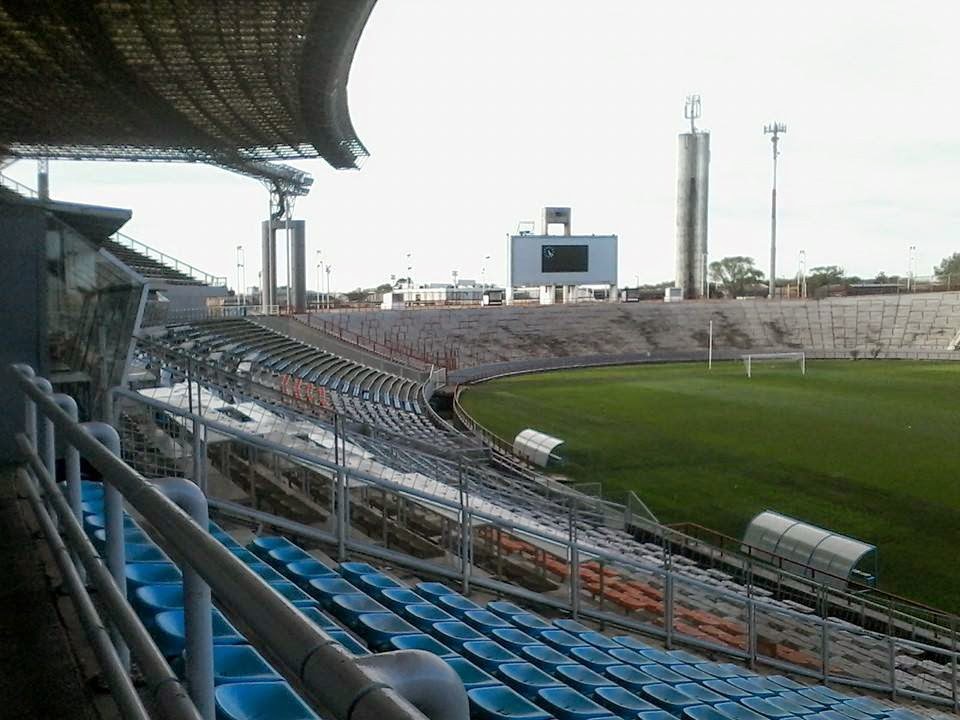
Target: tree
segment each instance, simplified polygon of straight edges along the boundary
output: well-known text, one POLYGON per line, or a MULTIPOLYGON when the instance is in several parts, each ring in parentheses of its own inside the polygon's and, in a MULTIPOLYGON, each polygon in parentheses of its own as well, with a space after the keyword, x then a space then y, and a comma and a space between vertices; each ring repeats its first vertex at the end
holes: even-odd
POLYGON ((934 268, 934 274, 941 279, 945 279, 951 276, 955 278, 960 277, 960 253, 954 253, 950 257, 944 258, 938 266, 934 268))
POLYGON ((359 288, 354 290, 347 293, 347 299, 352 302, 359 302, 363 301, 367 298, 369 291, 359 288))
POLYGON ((393 285, 389 283, 384 283, 377 286, 373 291, 376 294, 382 294, 390 292, 393 290, 393 285))
POLYGON ((762 271, 755 267, 753 258, 742 256, 731 256, 711 263, 709 267, 711 279, 721 288, 725 296, 732 298, 743 296, 750 289, 764 280, 764 275, 762 271))
POLYGON ((811 268, 807 276, 807 285, 810 290, 820 287, 839 284, 845 281, 844 269, 838 266, 820 266, 811 268))

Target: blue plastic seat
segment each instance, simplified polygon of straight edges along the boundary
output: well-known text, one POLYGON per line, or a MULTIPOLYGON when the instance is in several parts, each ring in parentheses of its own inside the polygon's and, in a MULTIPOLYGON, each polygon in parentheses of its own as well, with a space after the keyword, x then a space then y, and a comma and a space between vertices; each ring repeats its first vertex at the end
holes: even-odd
MULTIPOLYGON (((104 514, 100 513, 94 513, 84 516, 83 520, 85 528, 88 533, 106 528, 106 518, 104 514)), ((140 529, 139 526, 133 518, 126 514, 123 515, 123 525, 124 529, 140 529)))
POLYGON ((594 700, 624 720, 634 720, 640 712, 656 711, 657 707, 644 700, 637 695, 623 688, 616 686, 606 686, 595 689, 592 695, 594 700))
POLYGON ((820 686, 815 687, 804 687, 803 689, 797 690, 797 694, 819 704, 823 705, 828 708, 840 703, 841 701, 824 692, 827 688, 820 686))
POLYGON ((284 582, 287 580, 279 572, 265 562, 253 562, 246 564, 250 569, 266 582, 270 584, 275 583, 284 582))
POLYGON ((104 488, 102 483, 86 480, 81 481, 81 496, 83 501, 102 500, 104 495, 104 488))
POLYGON ((476 688, 468 691, 471 710, 471 717, 475 720, 550 720, 550 715, 517 693, 503 685, 476 688))
POLYGON ((407 649, 425 650, 445 659, 459 657, 456 653, 430 636, 425 634, 408 634, 393 636, 389 640, 390 649, 396 650, 407 649))
POLYGON ((593 631, 588 631, 577 635, 577 637, 595 647, 608 652, 612 649, 620 649, 622 646, 615 641, 599 632, 593 631))
POLYGON ((301 612, 310 620, 323 629, 328 630, 341 630, 340 626, 331 618, 317 608, 313 607, 301 608, 301 612))
POLYGON ((555 674, 558 680, 589 697, 598 688, 611 685, 611 680, 579 664, 561 665, 556 670, 555 674))
POLYGON ((520 629, 536 638, 545 631, 556 629, 555 626, 536 615, 529 613, 524 613, 511 616, 509 620, 520 629))
MULTIPOLYGON (((170 657, 178 656, 184 651, 186 639, 184 611, 179 609, 161 612, 156 615, 154 626, 151 632, 158 647, 165 656, 170 657)), ((246 638, 224 617, 220 611, 214 608, 212 612, 213 638, 214 645, 239 645, 246 644, 246 638)))
POLYGON ((486 604, 486 609, 508 619, 516 615, 528 614, 528 611, 509 601, 491 601, 486 604))
POLYGON ((419 603, 404 606, 399 613, 404 617, 412 624, 426 632, 430 632, 434 624, 441 622, 446 622, 457 621, 454 617, 448 613, 432 604, 426 603, 419 603))
POLYGON ((132 598, 132 605, 149 631, 153 626, 156 615, 167 610, 183 608, 184 603, 183 596, 183 584, 160 584, 143 586, 134 591, 132 598))
POLYGON ((904 708, 892 708, 888 710, 887 716, 888 720, 923 720, 922 716, 904 708))
MULTIPOLYGON (((793 691, 783 691, 776 696, 784 700, 789 701, 804 708, 806 713, 811 713, 820 712, 828 709, 828 705, 820 703, 797 692, 793 691)), ((804 714, 802 713, 794 713, 797 714, 804 714)))
POLYGON ((220 685, 235 682, 265 682, 282 681, 281 677, 258 651, 249 645, 215 645, 213 649, 214 669, 214 681, 216 685, 220 685))
POLYGON ((649 661, 652 662, 667 666, 675 664, 682 664, 682 661, 673 657, 669 652, 653 648, 649 648, 643 650, 637 651, 642 655, 648 658, 649 661))
POLYGON ((479 610, 468 610, 463 615, 463 620, 483 633, 488 634, 496 629, 513 628, 512 624, 506 620, 491 612, 486 610, 481 609, 479 610))
POLYGON ((557 629, 565 631, 575 635, 587 632, 592 632, 591 628, 588 627, 576 620, 565 618, 553 620, 553 624, 557 629))
POLYGON ((619 635, 612 638, 612 639, 619 644, 628 649, 636 651, 651 649, 651 646, 635 637, 630 635, 619 635))
POLYGON ((725 715, 732 720, 764 720, 764 716, 756 712, 737 702, 727 702, 718 704, 714 706, 717 710, 725 715))
POLYGON ((838 703, 830 707, 830 709, 842 715, 849 720, 870 720, 876 716, 858 710, 846 703, 838 703))
POLYGON ((743 669, 730 663, 725 663, 705 662, 696 664, 697 668, 711 675, 720 679, 726 679, 745 676, 743 669))
MULTIPOLYGON (((848 699, 843 703, 843 707, 849 707, 866 714, 877 717, 883 717, 889 710, 889 708, 870 698, 864 697, 860 697, 852 699, 848 699)), ((835 709, 840 710, 840 706, 835 706, 835 709)))
POLYGON ((713 691, 699 683, 693 682, 689 682, 676 685, 676 689, 687 694, 702 704, 713 705, 728 701, 727 697, 713 691))
POLYGON ((643 698, 663 709, 679 715, 685 707, 702 704, 687 694, 679 690, 675 686, 662 683, 656 683, 642 686, 639 691, 643 698))
POLYGON ((262 562, 261 558, 260 558, 247 549, 240 547, 228 547, 229 551, 245 564, 249 564, 262 562))
POLYGON ((610 716, 609 710, 591 700, 582 694, 568 687, 552 687, 538 690, 539 705, 550 712, 558 720, 588 720, 610 716))
POLYGON ((360 592, 332 596, 328 606, 331 613, 348 627, 353 629, 357 627, 361 615, 368 613, 382 613, 389 612, 387 608, 375 600, 360 592))
POLYGON ((809 687, 796 681, 795 681, 788 677, 781 675, 771 675, 766 678, 769 681, 773 682, 787 690, 797 691, 809 687))
POLYGON ((258 720, 269 717, 273 720, 319 720, 319 716, 311 710, 289 685, 282 681, 275 682, 231 683, 218 686, 215 691, 216 712, 218 720, 258 720))
POLYGON ((372 653, 366 648, 352 636, 348 632, 340 630, 334 631, 332 630, 327 632, 329 636, 347 650, 351 654, 357 656, 368 655, 372 653))
POLYGON ((315 599, 308 595, 301 589, 291 582, 287 581, 279 581, 281 582, 269 583, 271 588, 290 602, 299 607, 316 607, 317 603, 315 599))
MULTIPOLYGON (((149 537, 142 529, 135 527, 126 527, 123 532, 125 545, 136 544, 154 546, 153 542, 149 537)), ((96 529, 91 534, 91 538, 94 545, 102 555, 106 546, 106 531, 103 529, 96 529)))
POLYGON ((420 582, 415 587, 416 592, 421 596, 431 601, 435 601, 436 599, 445 595, 455 594, 457 593, 441 583, 435 582, 420 582))
POLYGON ((337 577, 337 574, 330 568, 315 558, 310 557, 305 559, 297 560, 287 563, 281 572, 293 582, 301 587, 305 589, 309 581, 314 578, 323 577, 337 577))
MULTIPOLYGON (((802 716, 812 714, 825 708, 813 709, 788 697, 781 695, 775 695, 766 701, 789 713, 790 716, 802 716)), ((858 718, 853 718, 853 720, 870 720, 870 716, 866 715, 862 715, 858 718)))
POLYGON ((397 589, 403 587, 401 584, 392 578, 382 573, 371 573, 358 576, 354 579, 354 583, 366 592, 374 596, 379 597, 383 590, 391 588, 397 589))
POLYGON ((638 716, 638 720, 676 720, 677 716, 663 710, 652 710, 654 711, 641 712, 638 716))
POLYGON ((367 574, 374 574, 379 573, 378 569, 364 562, 343 562, 338 567, 339 573, 351 583, 356 585, 356 580, 361 576, 367 574))
POLYGON ((254 554, 264 559, 269 551, 282 547, 294 547, 293 543, 281 536, 259 536, 254 538, 248 543, 247 548, 254 554))
POLYGON ((786 709, 780 701, 776 698, 770 698, 752 697, 741 700, 739 704, 749 708, 759 715, 777 720, 790 717, 793 713, 786 709))
POLYGON ((679 664, 670 666, 670 670, 688 679, 699 683, 708 680, 715 679, 714 677, 698 668, 694 665, 679 664))
POLYGON ((453 615, 459 619, 463 619, 465 613, 469 610, 481 610, 482 608, 468 599, 460 595, 445 595, 436 599, 435 603, 437 606, 453 615))
POLYGON ((132 597, 132 595, 137 589, 146 585, 163 584, 177 584, 182 583, 182 573, 173 563, 152 562, 150 563, 130 563, 126 565, 125 570, 128 597, 132 597))
POLYGON ((459 652, 462 648, 464 642, 473 641, 480 641, 486 639, 484 636, 463 622, 457 621, 435 622, 430 632, 434 637, 444 644, 459 652))
MULTIPOLYGON (((457 655, 454 655, 443 659, 457 672, 466 690, 482 687, 496 686, 500 685, 499 681, 491 675, 485 672, 469 661, 457 655)), ((402 638, 394 638, 395 641, 402 638)), ((403 637, 414 637, 412 636, 400 636, 403 637)))
POLYGON ((603 674, 613 680, 618 684, 632 691, 637 692, 642 686, 659 682, 657 679, 640 670, 634 666, 624 664, 622 665, 616 665, 605 668, 603 674))
POLYGON ((535 699, 539 690, 548 687, 554 687, 562 685, 557 679, 530 663, 524 662, 501 665, 498 669, 496 675, 512 688, 527 699, 535 699))
POLYGON ((288 546, 281 546, 268 551, 265 556, 266 562, 274 568, 284 568, 288 563, 312 559, 311 555, 297 546, 292 544, 288 546))
POLYGON ((816 686, 817 691, 837 701, 844 702, 853 699, 853 696, 846 694, 824 685, 816 686))
POLYGON ((684 650, 672 650, 667 652, 668 655, 680 663, 693 665, 702 662, 703 658, 692 654, 684 650))
POLYGON ((617 660, 606 653, 598 649, 591 646, 585 647, 576 647, 569 650, 570 657, 579 662, 596 671, 601 672, 606 667, 622 664, 617 660))
POLYGON ((507 648, 515 651, 524 646, 538 644, 538 641, 523 631, 511 627, 509 628, 496 628, 490 631, 489 636, 494 640, 507 648))
POLYGON ((152 544, 135 544, 127 543, 125 546, 125 559, 127 563, 138 562, 165 562, 169 563, 173 561, 158 547, 152 544))
POLYGON ((654 663, 644 665, 640 666, 640 670, 656 678, 659 682, 674 685, 688 682, 688 678, 673 671, 670 668, 654 663))
POLYGON ((519 654, 523 660, 534 664, 547 672, 554 672, 557 667, 571 663, 571 658, 543 644, 521 647, 519 654))
POLYGON ((702 685, 713 691, 726 697, 731 700, 738 700, 752 695, 747 691, 730 684, 727 680, 714 679, 714 680, 703 681, 702 685))
MULTIPOLYGON (((763 697, 772 696, 776 693, 760 678, 737 677, 728 679, 727 682, 750 693, 750 695, 763 697)), ((771 685, 776 686, 773 682, 771 685)))
POLYGON ((396 635, 413 634, 419 634, 419 630, 392 612, 387 611, 361 614, 357 619, 357 633, 365 639, 369 647, 375 651, 382 651, 388 649, 390 639, 396 635))
POLYGON ((686 706, 682 712, 682 717, 686 720, 731 720, 727 716, 720 712, 714 707, 707 705, 686 706))
POLYGON ((546 630, 540 634, 539 640, 562 652, 566 652, 571 649, 577 647, 590 647, 588 643, 573 635, 563 630, 546 630))
POLYGON ((611 656, 623 663, 638 667, 650 663, 649 659, 640 654, 637 651, 621 647, 608 650, 607 653, 611 656))
POLYGON ((382 591, 380 599, 383 604, 393 611, 397 612, 407 605, 424 603, 424 599, 413 591, 405 588, 387 588, 382 591))
POLYGON ((464 643, 461 649, 464 656, 479 667, 488 672, 495 672, 500 665, 521 662, 521 658, 493 641, 487 640, 480 641, 469 641, 464 643))
POLYGON ((338 595, 351 594, 355 594, 360 593, 358 589, 347 581, 338 577, 318 577, 308 581, 306 590, 309 595, 314 598, 324 607, 329 608, 332 604, 333 598, 338 595))

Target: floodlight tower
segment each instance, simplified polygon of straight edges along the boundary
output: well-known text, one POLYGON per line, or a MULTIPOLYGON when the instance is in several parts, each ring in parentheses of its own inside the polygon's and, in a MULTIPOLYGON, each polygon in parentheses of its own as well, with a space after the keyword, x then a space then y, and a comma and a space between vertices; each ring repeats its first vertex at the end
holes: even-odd
POLYGON ((770 254, 769 299, 773 299, 775 294, 776 274, 776 242, 777 220, 776 216, 777 180, 777 169, 779 152, 778 147, 779 135, 786 132, 786 124, 776 122, 764 126, 763 133, 771 135, 773 158, 773 177, 771 201, 771 243, 770 254))

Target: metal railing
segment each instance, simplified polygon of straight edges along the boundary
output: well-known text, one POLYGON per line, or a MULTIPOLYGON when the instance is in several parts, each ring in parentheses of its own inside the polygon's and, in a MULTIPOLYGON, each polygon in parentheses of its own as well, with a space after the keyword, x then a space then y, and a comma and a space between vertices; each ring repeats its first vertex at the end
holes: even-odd
POLYGON ((37 191, 5 175, 0 174, 0 186, 25 197, 31 198, 35 198, 39 197, 37 191))
POLYGON ((192 277, 210 286, 219 287, 226 287, 228 279, 224 276, 216 276, 201 270, 190 264, 180 260, 122 233, 118 232, 113 235, 112 239, 119 244, 176 271, 192 277))
POLYGON ((123 501, 136 510, 181 565, 186 580, 191 573, 198 579, 192 589, 184 588, 188 610, 194 597, 216 592, 220 606, 240 622, 252 644, 273 659, 278 670, 305 693, 310 702, 339 720, 424 720, 424 716, 394 687, 403 687, 411 701, 432 709, 432 720, 466 720, 466 698, 456 673, 436 657, 420 651, 403 651, 445 700, 440 712, 436 701, 418 696, 420 689, 404 687, 404 678, 391 669, 392 660, 382 655, 366 660, 352 658, 329 637, 167 497, 156 481, 149 481, 125 463, 76 420, 76 406, 67 395, 51 395, 49 383, 34 376, 27 366, 10 366, 10 372, 24 395, 25 432, 17 437, 27 465, 20 473, 63 572, 125 718, 147 718, 132 688, 125 656, 128 645, 147 677, 151 689, 168 719, 213 720, 213 670, 189 652, 204 629, 187 620, 187 674, 190 679, 190 702, 166 662, 125 600, 123 501), (102 476, 105 496, 107 567, 82 532, 80 502, 80 457, 90 463, 102 476), (106 598, 104 604, 110 622, 116 629, 112 648, 77 573, 75 555, 106 598), (56 487, 56 447, 64 449, 70 505, 56 487), (56 530, 58 520, 67 529, 63 539, 56 530))
MULTIPOLYGON (((580 536, 580 508, 571 503, 567 528, 547 529, 531 518, 496 511, 478 497, 478 489, 462 476, 449 479, 456 492, 442 494, 401 474, 379 474, 370 464, 349 462, 344 457, 247 433, 228 424, 125 392, 123 401, 145 406, 144 417, 177 417, 176 428, 204 427, 203 433, 219 435, 216 456, 202 457, 201 464, 214 463, 222 477, 251 493, 247 500, 212 498, 209 504, 220 515, 254 526, 274 528, 302 540, 334 548, 339 560, 356 553, 407 568, 420 575, 454 580, 467 595, 473 588, 504 595, 602 624, 657 636, 670 647, 681 645, 713 652, 755 665, 778 669, 824 681, 958 708, 957 650, 948 640, 942 645, 899 637, 892 619, 888 631, 863 629, 811 608, 792 608, 775 599, 793 597, 785 586, 781 596, 748 579, 740 591, 698 579, 689 573, 685 553, 673 536, 662 538, 659 562, 591 544, 580 536), (905 672, 904 657, 920 654, 937 664, 942 684, 919 690, 914 677, 905 672), (309 498, 320 514, 303 522, 285 517, 276 509, 290 507, 291 496, 309 498), (259 495, 271 476, 283 482, 284 501, 271 512, 269 498, 259 495), (619 589, 630 587, 648 594, 645 599, 624 599, 619 589), (504 550, 510 543, 523 546, 525 550, 504 550)), ((188 449, 190 438, 180 440, 188 449)))

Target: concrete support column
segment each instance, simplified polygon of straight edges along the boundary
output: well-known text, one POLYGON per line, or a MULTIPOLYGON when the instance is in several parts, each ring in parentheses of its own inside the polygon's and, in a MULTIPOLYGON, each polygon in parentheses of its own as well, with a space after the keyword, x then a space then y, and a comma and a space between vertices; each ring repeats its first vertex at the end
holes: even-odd
POLYGON ((262 311, 266 314, 270 306, 276 305, 276 253, 275 230, 272 222, 268 220, 261 223, 261 289, 261 303, 262 311))
POLYGON ((292 237, 290 245, 291 252, 292 292, 292 304, 294 312, 301 313, 306 312, 306 257, 305 234, 305 220, 297 220, 288 223, 288 232, 292 232, 292 237))

